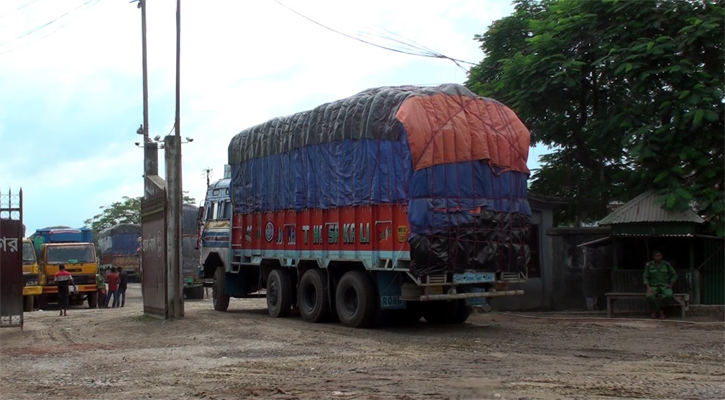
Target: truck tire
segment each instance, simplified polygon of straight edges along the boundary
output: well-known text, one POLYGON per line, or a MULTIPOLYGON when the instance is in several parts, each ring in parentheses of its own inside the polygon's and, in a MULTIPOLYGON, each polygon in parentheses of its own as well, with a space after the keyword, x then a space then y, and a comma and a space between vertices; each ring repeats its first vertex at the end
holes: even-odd
POLYGON ((89 308, 94 309, 98 307, 98 292, 90 292, 88 295, 87 300, 88 298, 88 304, 89 308))
POLYGON ((48 299, 46 295, 38 295, 37 297, 36 295, 35 303, 40 310, 48 308, 47 307, 48 303, 48 299))
POLYGON ((432 301, 423 305, 423 316, 428 324, 437 325, 453 323, 455 317, 458 309, 458 303, 454 301, 432 301))
POLYGON ((301 315, 304 320, 315 323, 328 321, 330 311, 327 275, 325 270, 317 269, 311 269, 304 273, 299 285, 297 304, 301 315))
POLYGON ((466 305, 466 301, 462 299, 457 301, 456 311, 452 318, 451 323, 456 324, 464 323, 467 320, 471 313, 471 307, 466 305))
POLYGON ((26 312, 32 312, 33 310, 34 300, 34 296, 23 296, 23 311, 26 312))
POLYGON ((269 313, 272 317, 281 318, 289 316, 291 311, 293 295, 291 281, 288 273, 283 269, 279 268, 271 272, 267 280, 266 293, 267 305, 269 313))
POLYGON ((190 300, 196 300, 203 299, 203 287, 199 286, 194 286, 192 287, 188 287, 183 290, 185 297, 190 300))
POLYGON ((349 271, 343 275, 337 286, 336 297, 336 309, 339 319, 342 324, 350 327, 361 328, 371 327, 375 323, 377 312, 377 302, 375 286, 371 278, 367 273, 360 271, 349 271))
POLYGON ((225 272, 223 268, 217 266, 214 276, 215 280, 212 289, 212 298, 213 306, 216 311, 227 311, 229 304, 230 296, 225 294, 225 289, 226 285, 225 278, 225 272))

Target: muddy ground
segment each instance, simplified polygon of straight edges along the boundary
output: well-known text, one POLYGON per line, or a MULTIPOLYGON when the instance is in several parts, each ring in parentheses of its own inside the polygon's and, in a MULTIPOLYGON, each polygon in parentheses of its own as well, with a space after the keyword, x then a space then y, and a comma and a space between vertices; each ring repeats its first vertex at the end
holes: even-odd
POLYGON ((26 314, 25 330, 11 328, 0 330, 0 399, 34 399, 57 398, 80 399, 437 399, 588 399, 641 398, 702 399, 725 398, 725 372, 724 327, 722 322, 647 321, 642 319, 610 320, 590 315, 531 313, 527 317, 502 313, 474 314, 464 326, 429 327, 423 322, 411 327, 368 330, 349 329, 336 324, 308 324, 297 318, 273 319, 267 315, 265 299, 233 300, 227 313, 213 311, 209 300, 185 302, 186 314, 184 320, 166 322, 143 316, 139 285, 131 285, 126 307, 119 309, 90 310, 79 306, 69 310, 69 317, 59 317, 54 309, 26 314))

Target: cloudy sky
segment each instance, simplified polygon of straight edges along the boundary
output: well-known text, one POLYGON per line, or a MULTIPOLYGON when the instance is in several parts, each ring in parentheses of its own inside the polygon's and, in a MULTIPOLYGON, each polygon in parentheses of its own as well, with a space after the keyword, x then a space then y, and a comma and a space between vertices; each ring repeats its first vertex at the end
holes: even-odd
MULTIPOLYGON (((0 188, 25 189, 25 223, 29 232, 50 225, 82 226, 84 221, 99 212, 99 208, 127 196, 140 196, 143 192, 142 150, 134 145, 141 137, 135 133, 142 121, 141 11, 127 0, 4 0, 0 2, 0 188)), ((212 1, 182 1, 181 135, 195 140, 183 146, 183 188, 199 201, 204 197, 206 167, 213 169, 213 178, 221 178, 229 140, 241 130, 274 117, 291 114, 377 86, 463 82, 467 73, 450 61, 401 54, 371 46, 334 33, 299 16, 272 0, 216 0, 212 1)), ((483 55, 472 36, 485 32, 490 23, 513 12, 510 0, 447 1, 433 0, 302 1, 279 0, 286 5, 320 23, 354 36, 362 32, 389 32, 454 58, 478 63, 483 55)), ((175 0, 147 0, 149 72, 150 136, 167 135, 173 126, 175 101, 175 0)), ((535 168, 538 151, 530 153, 529 168, 535 168)), ((162 152, 160 170, 164 169, 162 152)))

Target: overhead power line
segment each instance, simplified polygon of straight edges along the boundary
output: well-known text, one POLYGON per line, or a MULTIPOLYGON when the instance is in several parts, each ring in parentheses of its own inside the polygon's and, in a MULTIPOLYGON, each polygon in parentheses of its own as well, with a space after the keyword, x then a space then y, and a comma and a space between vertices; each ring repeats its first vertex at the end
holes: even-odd
POLYGON ((419 44, 387 30, 379 28, 366 28, 370 32, 361 32, 354 36, 340 31, 323 24, 295 10, 278 0, 272 0, 297 15, 323 28, 348 38, 354 40, 376 47, 394 52, 416 56, 434 58, 446 59, 451 61, 461 68, 465 70, 460 64, 477 65, 475 63, 450 57, 419 44), (388 45, 372 42, 377 39, 381 39, 389 43, 388 45))
POLYGON ((20 6, 2 15, 0 15, 0 19, 4 18, 4 17, 14 13, 24 8, 25 7, 30 5, 38 1, 39 0, 31 0, 31 1, 20 6))
MULTIPOLYGON (((30 30, 17 36, 17 37, 6 42, 0 43, 0 46, 5 46, 23 39, 50 26, 54 25, 57 27, 44 35, 36 39, 35 41, 41 40, 47 37, 68 25, 68 23, 78 16, 83 9, 89 9, 101 1, 99 0, 88 0, 80 5, 70 10, 65 12, 57 17, 30 30), (63 22, 60 24, 56 24, 56 22, 63 22)), ((33 40, 22 45, 12 48, 0 53, 2 55, 16 50, 34 42, 33 40)))

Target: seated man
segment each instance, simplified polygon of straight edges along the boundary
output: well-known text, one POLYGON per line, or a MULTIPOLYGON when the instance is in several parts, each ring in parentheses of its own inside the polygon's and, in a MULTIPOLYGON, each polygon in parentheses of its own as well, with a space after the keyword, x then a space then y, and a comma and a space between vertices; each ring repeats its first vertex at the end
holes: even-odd
POLYGON ((669 305, 673 297, 672 286, 677 279, 677 275, 675 270, 667 261, 663 261, 663 254, 659 251, 654 251, 653 256, 654 260, 647 263, 644 270, 643 281, 647 288, 647 298, 653 308, 652 317, 655 318, 665 319, 665 314, 663 309, 669 305), (661 299, 656 298, 661 294, 661 299))

